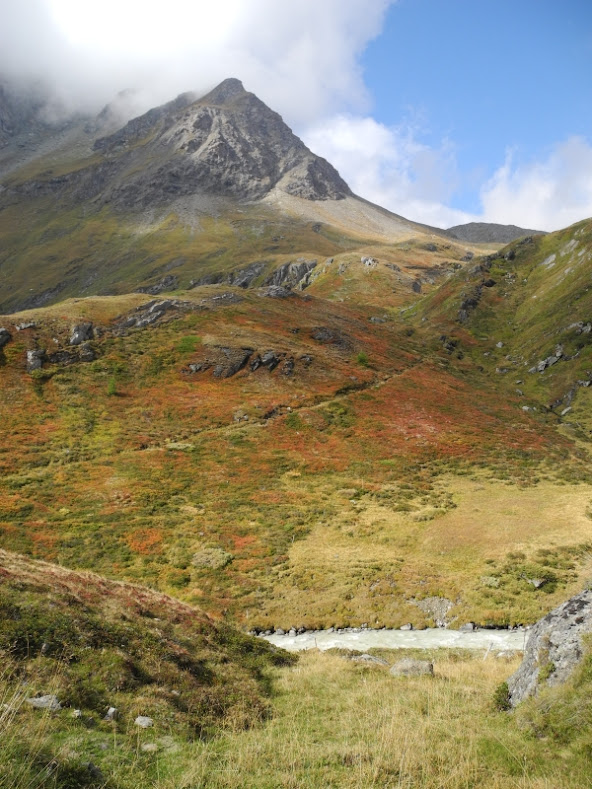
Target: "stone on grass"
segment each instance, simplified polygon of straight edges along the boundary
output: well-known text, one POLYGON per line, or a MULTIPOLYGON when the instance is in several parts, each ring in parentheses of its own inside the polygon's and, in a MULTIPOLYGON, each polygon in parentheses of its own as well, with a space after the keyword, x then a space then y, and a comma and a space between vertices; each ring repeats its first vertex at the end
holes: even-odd
POLYGON ((37 709, 46 709, 52 711, 58 711, 62 709, 62 707, 56 696, 52 694, 26 699, 26 703, 37 709))
POLYGON ((137 726, 143 728, 151 728, 154 724, 153 719, 149 717, 140 715, 134 721, 137 726))
POLYGON ((364 654, 351 656, 350 659, 355 662, 359 662, 369 664, 374 664, 388 666, 388 662, 381 658, 365 653, 364 654))

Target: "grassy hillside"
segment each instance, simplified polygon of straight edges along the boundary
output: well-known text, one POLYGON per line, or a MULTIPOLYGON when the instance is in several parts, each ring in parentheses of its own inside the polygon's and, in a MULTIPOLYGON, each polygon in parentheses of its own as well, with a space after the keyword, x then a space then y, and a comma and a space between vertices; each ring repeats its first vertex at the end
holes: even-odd
POLYGON ((592 369, 590 319, 592 312, 592 291, 589 283, 592 266, 592 222, 586 220, 562 231, 516 242, 472 268, 453 277, 436 293, 431 294, 418 309, 418 314, 454 343, 455 348, 467 354, 489 374, 496 377, 501 391, 518 393, 526 407, 548 408, 563 416, 566 423, 583 429, 585 436, 591 431, 589 385, 592 369))
POLYGON ((260 724, 270 711, 270 666, 293 663, 291 656, 215 622, 195 609, 149 589, 111 582, 93 574, 73 572, 60 566, 37 562, 16 554, 0 551, 0 651, 3 669, 0 682, 2 700, 0 770, 2 786, 33 787, 119 786, 108 777, 119 772, 153 781, 159 772, 149 755, 153 749, 174 751, 182 743, 206 739, 225 728, 238 729, 260 724), (49 695, 55 696, 62 708, 51 711, 36 709, 29 700, 49 695), (150 717, 154 723, 143 731, 135 722, 138 715, 150 717), (104 720, 110 707, 118 709, 114 720, 104 720))
POLYGON ((415 329, 400 319, 398 308, 362 304, 370 291, 388 301, 387 277, 398 273, 381 264, 372 270, 354 260, 342 272, 323 271, 304 295, 270 299, 265 290, 210 286, 178 294, 179 303, 145 328, 124 328, 132 318, 149 314, 149 295, 74 301, 2 320, 13 339, 4 346, 1 376, 3 490, 0 499, 0 540, 6 548, 156 587, 250 628, 357 624, 421 626, 435 622, 433 598, 450 602, 449 620, 501 624, 532 621, 580 585, 589 571, 589 508, 592 497, 585 449, 557 431, 556 417, 522 410, 520 396, 510 392, 499 398, 498 379, 483 375, 468 354, 451 354, 432 338, 433 327, 415 329), (99 332, 89 344, 95 361, 63 361, 73 324, 91 319, 99 332), (320 299, 325 277, 341 280, 343 302, 320 299), (26 372, 26 350, 46 349, 48 359, 40 370, 26 372), (271 351, 275 364, 259 363, 271 351), (238 358, 240 370, 225 377, 238 358), (33 321, 37 325, 19 330, 14 326, 33 321), (536 589, 530 579, 544 579, 536 589))

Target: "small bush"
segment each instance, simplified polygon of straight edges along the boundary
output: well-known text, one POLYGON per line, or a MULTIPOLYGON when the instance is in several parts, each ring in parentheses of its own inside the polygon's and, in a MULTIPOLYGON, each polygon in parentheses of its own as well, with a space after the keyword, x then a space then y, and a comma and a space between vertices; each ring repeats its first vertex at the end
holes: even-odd
POLYGON ((369 365, 369 359, 367 355, 364 351, 360 351, 356 356, 356 360, 359 365, 363 367, 368 367, 369 365))
POLYGON ((508 711, 511 707, 508 684, 507 682, 503 682, 494 690, 493 703, 496 710, 501 711, 508 711))

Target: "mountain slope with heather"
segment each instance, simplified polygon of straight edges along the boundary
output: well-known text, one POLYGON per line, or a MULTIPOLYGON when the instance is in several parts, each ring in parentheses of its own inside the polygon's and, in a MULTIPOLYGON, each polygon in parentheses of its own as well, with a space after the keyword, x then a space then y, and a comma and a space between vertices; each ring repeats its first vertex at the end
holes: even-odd
MULTIPOLYGON (((313 155, 277 116, 236 80, 227 80, 202 99, 187 93, 120 126, 114 109, 64 128, 57 138, 45 127, 25 160, 5 174, 1 203, 3 309, 36 308, 4 315, 0 323, 3 431, 0 459, 6 482, 0 498, 0 531, 5 548, 131 581, 147 583, 251 629, 357 623, 384 625, 478 622, 494 625, 532 621, 581 581, 588 568, 590 488, 583 417, 564 419, 581 403, 586 414, 588 225, 516 241, 503 250, 468 246, 438 231, 408 222, 354 196, 331 165, 313 155), (502 502, 504 539, 498 540, 502 502)), ((3 150, 8 163, 20 138, 17 126, 3 150)))

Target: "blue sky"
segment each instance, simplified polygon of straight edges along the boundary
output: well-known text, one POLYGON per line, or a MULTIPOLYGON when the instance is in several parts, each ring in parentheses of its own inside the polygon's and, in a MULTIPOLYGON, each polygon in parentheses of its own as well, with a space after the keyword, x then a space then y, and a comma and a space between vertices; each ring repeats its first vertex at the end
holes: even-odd
POLYGON ((366 84, 373 101, 373 118, 387 125, 416 124, 418 136, 430 146, 438 146, 443 139, 449 140, 454 147, 463 182, 454 196, 453 206, 474 212, 481 207, 474 187, 502 164, 507 150, 512 149, 516 163, 544 159, 555 144, 575 135, 591 138, 592 130, 592 2, 585 0, 400 0, 389 9, 382 33, 369 45, 362 58, 366 84))
POLYGON ((205 92, 226 77, 235 76, 280 114, 313 150, 334 163, 356 193, 408 218, 444 227, 474 219, 552 230, 592 216, 592 0, 251 0, 101 0, 101 4, 72 0, 0 0, 0 73, 9 78, 42 78, 54 89, 53 114, 76 108, 94 112, 125 87, 135 89, 127 113, 135 115, 186 90, 205 92))

